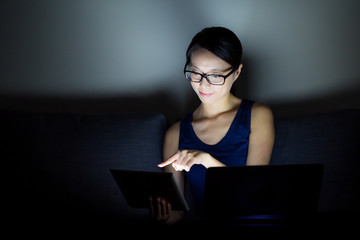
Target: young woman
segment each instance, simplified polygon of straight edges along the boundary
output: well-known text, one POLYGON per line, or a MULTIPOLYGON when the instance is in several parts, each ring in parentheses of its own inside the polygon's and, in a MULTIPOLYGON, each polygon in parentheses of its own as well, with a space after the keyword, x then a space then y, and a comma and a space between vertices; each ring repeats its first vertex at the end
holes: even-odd
MULTIPOLYGON (((242 52, 242 46, 240 41, 234 33, 228 29, 221 27, 204 28, 194 36, 186 52, 186 62, 184 70, 185 76, 190 82, 193 89, 201 101, 199 106, 180 121, 171 126, 166 132, 163 152, 164 161, 157 166, 165 168, 165 171, 173 172, 180 187, 184 189, 184 171, 187 176, 195 205, 201 208, 203 202, 206 168, 213 167, 252 165, 265 165, 269 164, 274 142, 275 133, 272 113, 268 106, 261 103, 235 97, 230 91, 233 84, 239 76, 243 66, 241 62, 242 52)), ((182 218, 183 212, 173 211, 170 204, 163 198, 151 199, 151 214, 158 220, 168 223, 172 223, 182 218)))

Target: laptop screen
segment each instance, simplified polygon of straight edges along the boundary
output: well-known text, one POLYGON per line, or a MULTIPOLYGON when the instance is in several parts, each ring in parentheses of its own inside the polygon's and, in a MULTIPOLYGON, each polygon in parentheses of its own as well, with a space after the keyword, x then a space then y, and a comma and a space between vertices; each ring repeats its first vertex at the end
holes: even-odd
POLYGON ((302 215, 316 212, 322 178, 323 168, 323 164, 305 164, 301 165, 279 165, 257 166, 221 167, 207 169, 206 178, 204 208, 207 217, 246 217, 259 215, 264 216, 302 215))

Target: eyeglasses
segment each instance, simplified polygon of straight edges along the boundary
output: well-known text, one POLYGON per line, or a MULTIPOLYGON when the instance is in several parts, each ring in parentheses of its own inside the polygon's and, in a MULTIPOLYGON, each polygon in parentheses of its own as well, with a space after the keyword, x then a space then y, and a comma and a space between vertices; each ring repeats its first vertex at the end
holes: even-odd
POLYGON ((193 71, 184 70, 184 72, 186 79, 192 82, 200 83, 203 79, 204 77, 210 85, 223 85, 225 82, 226 78, 227 78, 238 69, 233 69, 232 71, 225 75, 211 74, 203 74, 193 71))

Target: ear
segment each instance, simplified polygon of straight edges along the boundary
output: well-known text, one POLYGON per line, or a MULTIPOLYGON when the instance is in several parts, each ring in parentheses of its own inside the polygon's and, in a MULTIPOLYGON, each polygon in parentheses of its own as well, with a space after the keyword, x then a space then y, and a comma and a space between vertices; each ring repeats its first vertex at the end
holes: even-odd
POLYGON ((235 72, 235 78, 236 80, 239 76, 241 72, 243 65, 244 64, 240 64, 239 67, 235 72))

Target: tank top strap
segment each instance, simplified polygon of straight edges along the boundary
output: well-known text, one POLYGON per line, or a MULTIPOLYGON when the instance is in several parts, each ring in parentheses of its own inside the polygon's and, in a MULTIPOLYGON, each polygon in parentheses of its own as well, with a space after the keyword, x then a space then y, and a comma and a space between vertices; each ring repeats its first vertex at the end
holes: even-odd
POLYGON ((254 101, 245 99, 243 99, 236 115, 235 120, 234 118, 234 123, 236 123, 236 125, 241 125, 247 130, 250 132, 251 126, 251 112, 254 101))
POLYGON ((179 145, 179 150, 183 150, 184 149, 184 145, 190 142, 193 138, 191 134, 191 126, 192 116, 192 112, 190 112, 181 120, 180 124, 180 128, 179 145))

